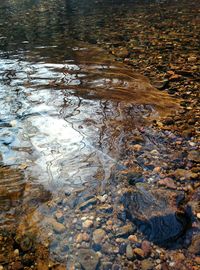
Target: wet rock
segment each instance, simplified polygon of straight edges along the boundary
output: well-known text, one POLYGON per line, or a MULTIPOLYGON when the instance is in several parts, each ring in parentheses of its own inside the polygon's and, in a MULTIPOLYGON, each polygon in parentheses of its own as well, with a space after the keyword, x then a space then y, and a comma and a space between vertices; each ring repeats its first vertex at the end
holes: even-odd
POLYGON ((19 261, 17 261, 13 263, 11 269, 14 270, 19 270, 24 269, 24 268, 23 264, 19 261))
POLYGON ((82 225, 83 228, 86 229, 87 229, 93 226, 93 221, 88 219, 89 220, 85 220, 82 225))
POLYGON ((130 261, 133 257, 133 250, 130 244, 128 244, 126 248, 126 256, 130 261))
POLYGON ((133 250, 134 254, 136 254, 139 258, 143 258, 144 256, 145 255, 143 250, 139 248, 134 248, 133 250))
POLYGON ((152 261, 153 260, 147 259, 146 259, 142 261, 141 264, 141 270, 153 270, 154 269, 154 265, 152 261))
POLYGON ((99 257, 93 250, 87 249, 80 249, 78 252, 78 258, 77 258, 79 263, 80 263, 84 270, 94 270, 96 269, 99 262, 99 257))
POLYGON ((192 242, 188 250, 190 250, 188 251, 196 255, 200 255, 200 234, 196 234, 198 235, 194 235, 192 241, 192 242))
POLYGON ((118 48, 114 50, 113 49, 112 54, 113 54, 117 57, 122 58, 124 58, 128 56, 129 55, 129 51, 125 48, 118 48))
POLYGON ((66 230, 65 226, 61 223, 57 222, 54 218, 48 218, 48 223, 52 226, 54 231, 57 233, 62 233, 66 230))
POLYGON ((171 174, 174 175, 177 180, 179 179, 180 180, 185 180, 189 179, 188 180, 197 178, 198 176, 198 174, 196 173, 191 172, 193 171, 182 169, 176 169, 178 170, 174 171, 175 172, 171 174))
POLYGON ((103 240, 106 234, 106 232, 102 229, 96 229, 93 233, 93 239, 96 244, 100 244, 103 240))
POLYGON ((158 183, 159 185, 167 187, 172 189, 176 189, 177 188, 172 178, 164 178, 166 179, 159 180, 158 183))
POLYGON ((154 81, 153 84, 153 86, 160 90, 162 90, 166 88, 168 86, 169 82, 166 78, 165 80, 154 81))
POLYGON ((154 189, 150 192, 145 185, 140 184, 135 188, 125 193, 122 199, 125 208, 129 215, 129 218, 146 237, 149 241, 153 241, 154 243, 166 246, 174 245, 178 245, 177 238, 181 238, 184 234, 191 221, 190 214, 191 214, 189 209, 182 212, 178 211, 178 206, 179 198, 182 193, 169 191, 162 189, 154 189))
POLYGON ((119 253, 122 255, 126 253, 126 249, 127 245, 126 243, 121 243, 119 247, 119 253))
POLYGON ((33 245, 33 243, 32 239, 28 236, 24 236, 20 241, 20 246, 23 251, 27 251, 31 249, 33 245))
POLYGON ((42 260, 38 259, 40 260, 37 260, 37 269, 40 270, 48 270, 49 269, 48 265, 48 261, 42 260))
POLYGON ((113 263, 109 262, 103 262, 102 265, 103 270, 112 270, 112 267, 113 263))
POLYGON ((136 231, 136 228, 134 224, 132 225, 133 224, 128 224, 122 227, 119 227, 116 232, 116 237, 128 237, 128 236, 136 231))
POLYGON ((143 182, 144 180, 142 173, 138 172, 131 172, 133 173, 128 173, 126 176, 129 184, 131 185, 135 185, 136 183, 143 182))
POLYGON ((114 245, 113 244, 109 242, 105 242, 102 246, 102 252, 106 254, 115 254, 119 253, 119 249, 118 246, 114 245))
POLYGON ((78 206, 80 210, 84 210, 89 207, 95 205, 97 203, 97 199, 95 198, 91 198, 91 199, 86 201, 82 203, 78 206))
POLYGON ((62 212, 61 211, 57 211, 55 214, 55 216, 57 220, 59 223, 64 221, 64 217, 62 212))
POLYGON ((113 207, 109 204, 105 204, 100 206, 99 207, 97 211, 98 212, 102 213, 111 214, 113 211, 113 207))
POLYGON ((122 270, 121 266, 117 264, 113 264, 112 269, 113 270, 122 270))
POLYGON ((144 256, 146 256, 150 254, 151 252, 151 245, 149 241, 144 240, 143 242, 142 240, 141 249, 143 250, 144 254, 144 256))
POLYGON ((197 151, 193 150, 195 151, 190 151, 188 155, 188 159, 192 161, 199 162, 200 162, 200 151, 197 151))
POLYGON ((135 243, 139 242, 138 241, 138 239, 136 235, 130 235, 128 238, 129 241, 135 243))

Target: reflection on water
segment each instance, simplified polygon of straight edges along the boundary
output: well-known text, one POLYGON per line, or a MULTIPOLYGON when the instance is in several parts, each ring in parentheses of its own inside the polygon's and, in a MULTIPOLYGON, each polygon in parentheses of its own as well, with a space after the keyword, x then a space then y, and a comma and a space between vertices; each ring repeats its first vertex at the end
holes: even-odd
MULTIPOLYGON (((95 179, 97 171, 101 170, 102 174, 101 181, 109 178, 111 169, 120 158, 120 147, 123 147, 122 139, 125 132, 142 124, 147 117, 156 117, 159 110, 163 112, 167 103, 169 112, 176 105, 164 94, 158 94, 145 78, 137 74, 133 74, 128 68, 116 64, 104 52, 93 47, 74 49, 75 60, 59 64, 40 62, 28 62, 29 56, 27 55, 25 60, 1 59, 1 72, 3 79, 1 86, 1 120, 5 127, 1 129, 2 153, 4 163, 11 165, 25 163, 33 176, 51 190, 64 185, 69 189, 95 179), (107 59, 104 63, 103 57, 107 59)), ((36 60, 41 56, 37 55, 36 60)))

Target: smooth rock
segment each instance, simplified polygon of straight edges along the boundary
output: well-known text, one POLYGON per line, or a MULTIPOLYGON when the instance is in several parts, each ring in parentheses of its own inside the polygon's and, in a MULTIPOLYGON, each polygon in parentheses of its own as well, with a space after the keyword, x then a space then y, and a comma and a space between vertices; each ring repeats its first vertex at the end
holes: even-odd
POLYGON ((136 227, 134 225, 130 224, 126 225, 122 227, 120 227, 117 229, 116 236, 117 237, 126 237, 131 234, 135 232, 136 231, 136 227))
POLYGON ((97 199, 95 198, 91 198, 91 199, 86 201, 82 203, 78 206, 81 211, 82 209, 82 211, 91 206, 96 205, 97 201, 97 199))
POLYGON ((100 244, 103 240, 106 234, 106 232, 102 229, 96 229, 93 233, 93 239, 96 244, 100 244))
POLYGON ((133 257, 133 250, 130 244, 128 244, 126 248, 126 256, 130 261, 133 257))
POLYGON ((149 241, 145 240, 143 242, 142 240, 141 248, 143 251, 145 256, 149 255, 151 252, 151 245, 149 241))
POLYGON ((93 226, 93 221, 91 220, 85 220, 82 225, 83 228, 85 229, 89 228, 93 226))
POLYGON ((141 264, 141 270, 153 270, 154 269, 154 265, 152 261, 148 259, 146 259, 142 261, 141 264))
POLYGON ((144 255, 145 255, 143 250, 139 248, 135 248, 134 247, 133 252, 140 257, 144 257, 144 255))
POLYGON ((48 221, 52 226, 54 231, 57 233, 63 233, 66 229, 64 225, 58 222, 53 218, 49 218, 48 221))
POLYGON ((192 150, 194 151, 190 151, 188 155, 188 159, 192 161, 199 162, 200 162, 200 152, 198 151, 192 150))
POLYGON ((78 252, 78 258, 77 258, 79 263, 80 263, 84 270, 94 270, 96 269, 99 262, 99 257, 93 250, 87 249, 80 249, 78 252))

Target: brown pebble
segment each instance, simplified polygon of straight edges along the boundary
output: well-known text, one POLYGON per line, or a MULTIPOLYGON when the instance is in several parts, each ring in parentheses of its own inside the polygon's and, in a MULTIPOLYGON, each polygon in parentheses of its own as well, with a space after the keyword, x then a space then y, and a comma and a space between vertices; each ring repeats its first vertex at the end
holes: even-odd
POLYGON ((134 248, 133 251, 134 253, 140 257, 144 257, 144 251, 142 249, 138 248, 134 248))
POLYGON ((145 256, 149 255, 151 252, 151 245, 149 241, 145 240, 144 240, 141 245, 141 249, 143 250, 145 256))

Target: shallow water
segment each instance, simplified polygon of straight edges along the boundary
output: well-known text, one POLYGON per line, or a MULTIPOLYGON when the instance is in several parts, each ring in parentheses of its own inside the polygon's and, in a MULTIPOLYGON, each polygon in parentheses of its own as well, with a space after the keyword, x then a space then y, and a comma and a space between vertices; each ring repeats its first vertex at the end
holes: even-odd
MULTIPOLYGON (((22 6, 16 1, 3 1, 0 5, 1 22, 0 27, 1 52, 0 63, 0 148, 2 168, 0 172, 1 178, 0 187, 1 202, 1 221, 0 226, 12 226, 18 224, 17 229, 24 233, 32 227, 38 232, 52 223, 51 216, 56 208, 55 204, 61 205, 69 219, 66 223, 68 231, 65 236, 70 242, 72 221, 76 216, 74 211, 79 204, 92 196, 103 195, 107 187, 112 191, 110 184, 114 171, 119 167, 124 156, 124 152, 132 133, 139 130, 144 130, 143 136, 150 146, 159 149, 161 157, 166 153, 167 147, 148 128, 149 122, 178 109, 177 102, 164 93, 159 91, 152 87, 147 78, 140 75, 124 64, 118 62, 97 44, 98 33, 105 26, 104 30, 106 35, 106 23, 115 23, 110 16, 110 8, 121 17, 121 8, 127 9, 129 5, 116 5, 110 0, 106 4, 101 1, 93 1, 90 5, 85 1, 38 1, 22 1, 22 6), (71 195, 70 200, 65 206, 65 196, 71 195)), ((52 250, 58 255, 62 255, 60 239, 55 232, 48 234, 57 245, 52 244, 52 250)))

